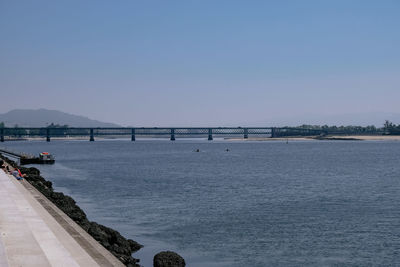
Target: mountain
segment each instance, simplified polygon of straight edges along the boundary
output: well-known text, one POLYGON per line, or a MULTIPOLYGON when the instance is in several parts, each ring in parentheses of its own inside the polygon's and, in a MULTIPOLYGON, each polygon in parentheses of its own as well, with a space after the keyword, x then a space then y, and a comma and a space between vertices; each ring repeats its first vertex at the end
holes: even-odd
POLYGON ((45 127, 52 123, 62 125, 67 125, 71 127, 120 127, 122 126, 112 123, 108 123, 90 119, 86 117, 77 115, 70 114, 63 112, 55 110, 39 109, 35 110, 25 109, 16 109, 0 115, 0 122, 4 122, 6 127, 14 127, 16 124, 20 127, 45 127))

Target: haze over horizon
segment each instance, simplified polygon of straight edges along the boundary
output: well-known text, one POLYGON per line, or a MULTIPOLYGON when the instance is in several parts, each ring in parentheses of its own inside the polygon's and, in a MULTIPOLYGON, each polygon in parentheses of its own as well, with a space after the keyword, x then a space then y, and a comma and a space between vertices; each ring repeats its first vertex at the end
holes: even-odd
POLYGON ((320 121, 324 124, 376 124, 382 119, 390 119, 400 124, 400 87, 400 33, 400 1, 275 1, 121 1, 117 2, 97 1, 5 1, 0 2, 0 87, 3 101, 0 107, 0 114, 15 109, 30 109, 47 108, 128 126, 226 126, 284 124, 300 124, 320 121))

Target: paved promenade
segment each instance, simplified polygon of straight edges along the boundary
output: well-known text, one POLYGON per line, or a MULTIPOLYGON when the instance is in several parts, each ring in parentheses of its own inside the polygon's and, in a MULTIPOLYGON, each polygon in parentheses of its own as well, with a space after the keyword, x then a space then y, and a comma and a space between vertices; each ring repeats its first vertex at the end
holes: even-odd
POLYGON ((59 266, 71 267, 80 266, 125 266, 114 257, 114 256, 98 243, 66 215, 42 195, 26 181, 19 181, 0 170, 0 267, 25 267, 36 266, 34 267, 59 266))

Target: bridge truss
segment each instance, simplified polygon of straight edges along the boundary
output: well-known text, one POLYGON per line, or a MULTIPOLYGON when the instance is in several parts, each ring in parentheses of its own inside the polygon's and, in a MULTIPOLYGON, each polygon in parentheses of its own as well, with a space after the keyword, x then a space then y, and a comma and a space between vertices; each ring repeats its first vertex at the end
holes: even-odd
POLYGON ((197 137, 201 138, 203 137, 213 141, 214 136, 221 137, 236 137, 246 139, 250 137, 268 137, 305 136, 318 135, 323 132, 320 130, 282 127, 284 128, 269 127, 191 127, 187 128, 181 127, 164 127, 162 128, 154 127, 126 128, 128 127, 114 128, 79 128, 75 127, 61 128, 33 128, 0 128, 0 141, 4 143, 5 137, 12 138, 42 137, 49 141, 53 137, 89 137, 89 141, 94 141, 94 137, 108 136, 123 137, 130 136, 132 141, 135 141, 137 137, 169 137, 172 141, 179 137, 184 138, 197 137))

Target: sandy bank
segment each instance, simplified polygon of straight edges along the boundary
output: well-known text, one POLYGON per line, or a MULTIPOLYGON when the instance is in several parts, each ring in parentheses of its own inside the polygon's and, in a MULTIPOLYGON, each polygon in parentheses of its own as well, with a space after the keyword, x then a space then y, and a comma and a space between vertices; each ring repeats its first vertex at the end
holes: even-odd
POLYGON ((342 138, 353 139, 371 141, 400 141, 400 136, 392 136, 388 135, 382 136, 375 136, 357 135, 354 135, 350 136, 330 136, 328 137, 337 138, 342 138))
POLYGON ((347 136, 339 135, 334 135, 330 136, 326 136, 320 137, 320 136, 298 137, 287 137, 283 138, 283 137, 276 138, 264 137, 260 138, 254 137, 256 138, 249 137, 248 139, 238 138, 226 138, 226 140, 233 141, 306 141, 329 140, 333 141, 338 140, 352 140, 375 141, 400 141, 400 136, 388 136, 390 135, 381 136, 371 135, 373 136, 367 135, 351 135, 347 136))
POLYGON ((225 140, 234 141, 288 141, 286 140, 293 141, 307 141, 314 140, 310 137, 297 137, 279 138, 261 137, 250 137, 246 139, 242 138, 225 138, 225 140))

